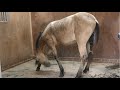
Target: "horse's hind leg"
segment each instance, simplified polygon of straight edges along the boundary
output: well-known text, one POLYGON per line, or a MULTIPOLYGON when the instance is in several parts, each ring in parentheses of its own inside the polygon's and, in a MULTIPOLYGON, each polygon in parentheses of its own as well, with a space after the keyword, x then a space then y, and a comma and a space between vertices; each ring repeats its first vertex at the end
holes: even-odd
POLYGON ((88 55, 88 61, 86 66, 83 72, 86 73, 90 70, 89 69, 91 63, 93 59, 93 53, 91 51, 88 55))
POLYGON ((90 46, 90 43, 87 43, 87 47, 88 55, 88 59, 87 64, 83 72, 86 73, 90 70, 89 69, 91 63, 93 59, 93 55, 92 48, 94 46, 90 46))
POLYGON ((80 45, 82 46, 78 45, 79 51, 80 52, 81 64, 77 73, 76 78, 78 78, 82 77, 83 70, 84 68, 86 58, 87 60, 88 55, 87 54, 86 45, 82 45, 84 46, 80 45))
MULTIPOLYGON (((88 33, 83 31, 83 33, 77 32, 77 30, 75 34, 76 38, 76 41, 78 45, 78 48, 81 60, 81 64, 77 74, 76 77, 76 78, 81 77, 82 77, 83 72, 85 65, 85 61, 88 57, 87 49, 86 48, 87 42, 90 36, 90 32, 88 35, 88 33)), ((83 28, 83 30, 84 30, 84 29, 83 28)), ((79 31, 79 30, 78 29, 78 31, 79 31)), ((81 32, 82 32, 82 31, 81 30, 81 32)))

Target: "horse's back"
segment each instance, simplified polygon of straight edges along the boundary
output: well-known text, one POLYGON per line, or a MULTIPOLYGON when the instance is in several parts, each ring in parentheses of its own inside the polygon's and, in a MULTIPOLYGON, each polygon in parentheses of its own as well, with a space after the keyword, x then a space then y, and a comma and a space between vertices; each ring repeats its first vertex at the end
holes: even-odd
POLYGON ((71 16, 73 15, 69 16, 60 20, 55 21, 51 22, 51 25, 53 33, 59 43, 60 42, 62 44, 67 45, 73 43, 75 41, 74 28, 73 16, 71 16))
POLYGON ((93 33, 96 23, 96 18, 92 15, 88 13, 84 12, 81 12, 74 14, 64 18, 63 19, 54 21, 50 23, 47 27, 48 29, 47 28, 46 33, 47 31, 52 33, 56 39, 56 41, 61 43, 65 45, 73 43, 75 40, 76 42, 76 35, 77 35, 81 38, 83 39, 84 38, 88 36, 88 38, 90 37, 91 33, 93 33), (91 31, 87 30, 90 28, 91 28, 91 31), (89 35, 87 35, 87 32, 89 32, 89 35), (77 34, 74 33, 77 32, 77 34), (82 34, 84 35, 81 35, 82 34))
POLYGON ((92 23, 90 22, 95 22, 99 23, 95 17, 95 16, 90 13, 84 12, 79 12, 73 15, 77 18, 77 19, 82 21, 83 19, 85 22, 92 23))

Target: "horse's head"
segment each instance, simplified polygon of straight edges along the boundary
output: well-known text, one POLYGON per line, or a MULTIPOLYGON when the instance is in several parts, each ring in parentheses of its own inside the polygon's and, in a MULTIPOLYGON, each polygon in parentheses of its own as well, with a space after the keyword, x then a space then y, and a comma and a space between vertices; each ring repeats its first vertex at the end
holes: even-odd
MULTIPOLYGON (((50 66, 50 62, 48 60, 47 55, 45 51, 46 47, 46 45, 44 41, 41 36, 42 36, 42 32, 40 32, 36 42, 36 52, 37 50, 36 57, 37 61, 36 62, 37 62, 44 65, 44 66, 49 67, 50 66)), ((36 64, 37 64, 38 63, 36 63, 36 64)))
POLYGON ((40 64, 42 64, 47 67, 50 67, 50 62, 48 61, 47 54, 46 56, 44 52, 40 52, 36 54, 38 55, 36 56, 37 60, 40 64))

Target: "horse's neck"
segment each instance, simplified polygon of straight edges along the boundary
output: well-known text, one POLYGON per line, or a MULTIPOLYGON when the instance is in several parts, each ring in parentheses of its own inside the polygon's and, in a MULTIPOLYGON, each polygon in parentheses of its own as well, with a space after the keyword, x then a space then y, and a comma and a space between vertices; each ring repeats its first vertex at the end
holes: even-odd
POLYGON ((43 52, 46 44, 44 40, 41 39, 39 45, 40 45, 38 49, 36 50, 39 52, 43 52))

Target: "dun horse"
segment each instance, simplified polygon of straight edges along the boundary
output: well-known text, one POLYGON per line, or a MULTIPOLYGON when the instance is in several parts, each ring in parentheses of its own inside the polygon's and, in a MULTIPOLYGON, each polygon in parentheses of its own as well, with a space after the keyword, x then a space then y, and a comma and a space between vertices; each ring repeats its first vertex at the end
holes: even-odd
POLYGON ((73 15, 67 17, 60 20, 52 21, 54 22, 49 23, 42 34, 40 34, 37 40, 36 44, 36 48, 37 52, 36 56, 38 63, 38 67, 37 65, 36 71, 39 71, 40 69, 41 64, 45 65, 46 66, 50 66, 50 64, 48 60, 47 56, 45 52, 45 50, 47 47, 49 51, 51 51, 54 56, 54 57, 58 64, 60 71, 60 77, 63 77, 64 75, 64 69, 62 65, 58 59, 57 52, 57 51, 56 47, 60 45, 60 44, 65 45, 69 45, 75 43, 77 43, 80 56, 80 58, 81 64, 77 73, 76 78, 81 77, 83 73, 85 73, 90 70, 89 69, 90 64, 93 57, 92 48, 93 50, 93 45, 94 45, 98 42, 99 34, 99 24, 97 20, 92 14, 84 12, 80 12, 73 15), (87 64, 85 64, 85 62, 87 59, 87 64))

